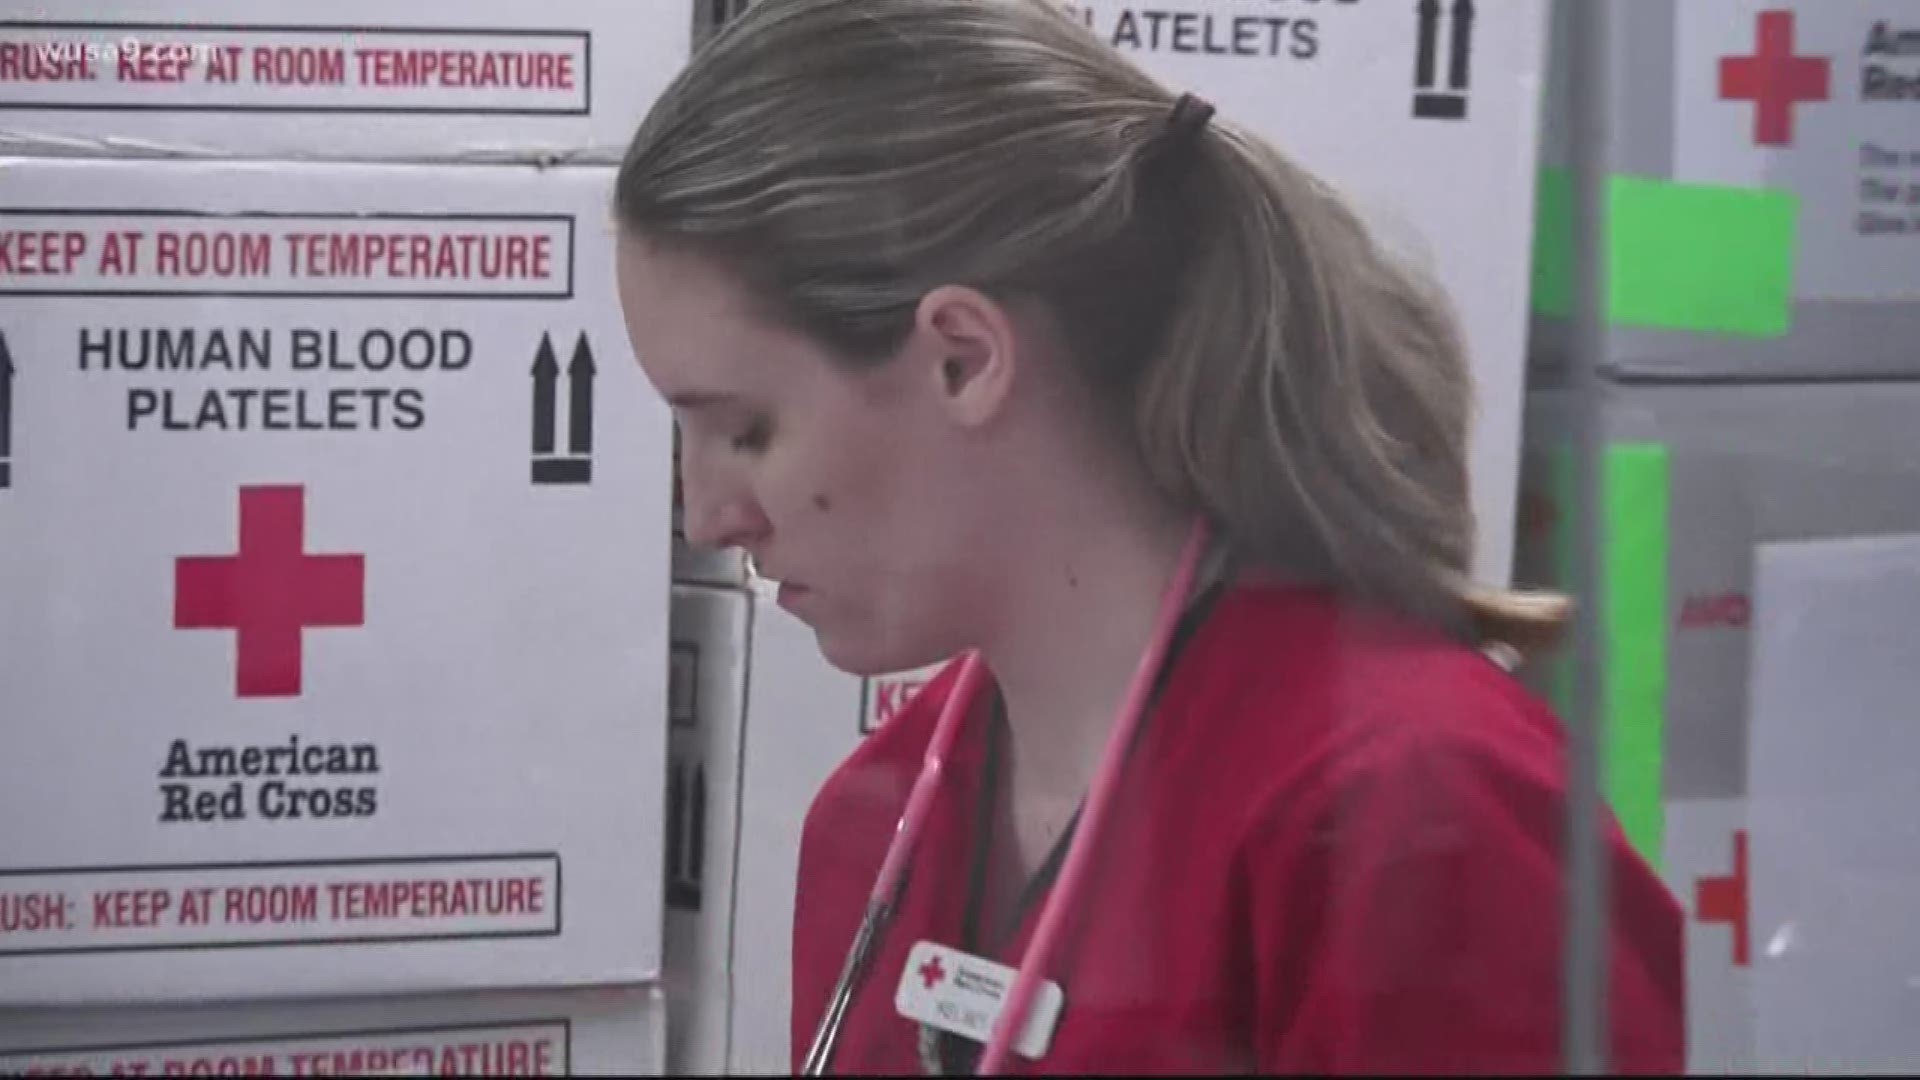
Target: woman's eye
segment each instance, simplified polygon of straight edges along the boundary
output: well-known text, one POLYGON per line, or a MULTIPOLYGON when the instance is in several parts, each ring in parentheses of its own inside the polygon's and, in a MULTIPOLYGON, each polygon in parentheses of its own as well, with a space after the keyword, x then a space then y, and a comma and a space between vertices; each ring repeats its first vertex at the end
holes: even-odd
POLYGON ((733 439, 733 447, 736 451, 755 452, 765 449, 770 433, 770 425, 766 420, 760 419, 752 422, 733 439))

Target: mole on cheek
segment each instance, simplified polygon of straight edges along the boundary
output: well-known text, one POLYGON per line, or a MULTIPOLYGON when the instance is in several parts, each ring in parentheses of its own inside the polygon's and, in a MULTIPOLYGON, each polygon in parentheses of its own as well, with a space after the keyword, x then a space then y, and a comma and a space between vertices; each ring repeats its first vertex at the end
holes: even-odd
POLYGON ((813 498, 813 503, 817 509, 823 512, 829 511, 831 508, 830 500, 823 494, 816 494, 813 498))

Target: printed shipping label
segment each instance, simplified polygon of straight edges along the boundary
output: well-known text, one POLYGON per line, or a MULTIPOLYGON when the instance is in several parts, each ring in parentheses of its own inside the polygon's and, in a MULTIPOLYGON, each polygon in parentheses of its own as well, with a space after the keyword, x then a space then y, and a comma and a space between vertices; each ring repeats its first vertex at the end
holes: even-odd
POLYGON ((1797 197, 1794 295, 1803 300, 1907 301, 1920 299, 1920 9, 1903 0, 1690 0, 1675 4, 1674 172, 1676 180, 1781 190, 1797 197))
POLYGON ((605 212, 613 170, 26 161, 0 169, 0 176, 0 548, 0 702, 13 752, 0 756, 0 820, 33 825, 0 829, 0 1004, 645 981, 658 975, 668 688, 670 421, 630 353, 610 280, 614 237, 605 212))

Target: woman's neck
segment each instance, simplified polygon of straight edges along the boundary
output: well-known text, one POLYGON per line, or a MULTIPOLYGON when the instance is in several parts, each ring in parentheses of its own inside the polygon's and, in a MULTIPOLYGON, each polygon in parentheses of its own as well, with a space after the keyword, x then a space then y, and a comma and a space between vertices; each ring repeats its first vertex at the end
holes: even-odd
POLYGON ((1092 779, 1154 628, 1155 619, 1191 530, 1191 520, 1147 501, 1101 500, 1087 493, 1072 505, 1058 506, 1050 519, 1061 526, 1050 532, 1023 533, 1020 558, 1004 583, 999 616, 985 634, 980 650, 1005 700, 1009 729, 1007 772, 1015 800, 1078 801, 1092 779))

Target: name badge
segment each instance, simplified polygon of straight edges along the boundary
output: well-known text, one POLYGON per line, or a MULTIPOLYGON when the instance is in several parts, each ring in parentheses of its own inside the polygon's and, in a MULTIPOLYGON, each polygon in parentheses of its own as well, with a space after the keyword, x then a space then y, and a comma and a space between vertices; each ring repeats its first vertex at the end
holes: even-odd
MULTIPOLYGON (((1016 969, 928 941, 918 941, 912 948, 895 997, 897 1011, 907 1018, 985 1043, 1017 976, 1016 969)), ((1048 1052, 1064 1003, 1064 995, 1058 983, 1043 981, 1034 996, 1022 1031, 1012 1043, 1013 1051, 1030 1060, 1038 1060, 1048 1052)))

